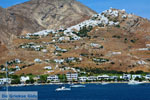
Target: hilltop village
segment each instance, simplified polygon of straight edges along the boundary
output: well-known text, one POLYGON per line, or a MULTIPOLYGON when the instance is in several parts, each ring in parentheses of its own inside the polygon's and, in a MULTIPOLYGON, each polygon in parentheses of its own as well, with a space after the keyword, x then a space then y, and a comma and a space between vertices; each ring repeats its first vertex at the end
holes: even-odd
MULTIPOLYGON (((14 84, 27 83, 25 84, 38 82, 39 83, 47 83, 52 82, 56 83, 65 81, 66 82, 72 81, 76 82, 111 81, 117 81, 121 82, 128 81, 132 79, 138 80, 140 81, 144 80, 149 81, 150 61, 149 57, 150 43, 142 39, 144 38, 139 39, 140 35, 135 35, 130 28, 139 22, 140 18, 132 14, 127 14, 125 10, 119 10, 111 8, 105 11, 100 14, 93 15, 89 20, 86 20, 78 24, 65 29, 61 26, 59 30, 48 29, 50 30, 44 30, 34 33, 28 33, 24 35, 19 36, 13 40, 13 42, 15 49, 10 52, 8 56, 4 57, 1 62, 1 74, 3 77, 6 70, 6 65, 8 65, 8 71, 10 78, 10 83, 14 84), (62 77, 65 77, 65 80, 62 80, 62 77)), ((1 80, 4 84, 6 79, 2 77, 1 80)))

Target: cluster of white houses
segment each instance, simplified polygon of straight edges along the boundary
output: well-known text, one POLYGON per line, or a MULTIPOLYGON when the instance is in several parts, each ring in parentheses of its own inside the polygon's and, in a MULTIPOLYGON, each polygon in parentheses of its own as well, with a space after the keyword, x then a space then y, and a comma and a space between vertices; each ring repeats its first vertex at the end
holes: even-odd
POLYGON ((33 42, 28 43, 22 44, 18 47, 25 49, 32 49, 36 51, 39 51, 43 49, 45 47, 43 45, 39 45, 33 42))
MULTIPOLYGON (((148 74, 144 76, 140 75, 140 74, 133 75, 129 74, 124 74, 121 76, 111 76, 104 74, 105 75, 91 76, 79 76, 78 73, 74 73, 68 72, 67 74, 66 72, 66 76, 65 74, 67 80, 65 81, 72 82, 70 81, 74 82, 72 81, 79 82, 93 81, 106 80, 111 79, 115 80, 115 79, 117 80, 118 78, 126 80, 130 80, 134 79, 133 80, 137 78, 141 78, 143 77, 147 80, 150 80, 150 74, 148 74)), ((57 75, 51 75, 47 77, 47 82, 51 82, 55 83, 60 82, 59 76, 57 75)), ((8 82, 10 84, 12 80, 13 79, 7 78, 0 78, 0 84, 4 84, 8 82)), ((27 80, 30 80, 30 77, 28 76, 21 76, 20 78, 20 82, 22 83, 26 83, 27 80)), ((34 80, 38 80, 41 78, 38 76, 33 78, 34 80)))
MULTIPOLYGON (((124 74, 121 76, 111 76, 104 74, 105 75, 91 76, 79 76, 78 73, 73 73, 69 72, 66 74, 66 78, 68 82, 73 81, 83 82, 90 81, 98 81, 104 79, 108 80, 109 79, 113 79, 114 80, 120 78, 120 79, 129 80, 138 78, 142 78, 143 77, 148 80, 149 78, 150 80, 150 74, 148 74, 144 76, 143 76, 139 74, 134 75, 128 74, 124 74)), ((60 82, 60 80, 58 76, 59 75, 52 75, 47 77, 47 81, 54 82, 60 82)))
MULTIPOLYGON (((142 78, 143 77, 148 80, 149 78, 150 80, 150 74, 149 74, 145 76, 139 75, 138 73, 138 75, 124 74, 121 76, 110 76, 105 74, 105 75, 91 76, 81 76, 79 77, 78 73, 72 73, 68 72, 66 75, 67 81, 77 81, 81 82, 92 81, 96 81, 104 79, 108 80, 109 79, 113 79, 114 80, 120 78, 120 79, 129 80, 137 78, 142 78)), ((59 77, 56 75, 52 75, 48 77, 47 76, 47 80, 53 82, 60 82, 59 77)))
MULTIPOLYGON (((64 28, 57 30, 51 30, 53 29, 38 31, 40 32, 31 33, 27 33, 27 35, 26 36, 22 36, 19 38, 26 39, 31 39, 32 36, 37 36, 41 37, 44 36, 48 36, 49 34, 53 34, 57 35, 54 37, 58 37, 57 36, 59 37, 58 41, 69 40, 67 41, 74 40, 79 40, 82 38, 80 37, 75 34, 74 35, 74 30, 78 31, 84 27, 86 26, 86 27, 90 26, 95 27, 93 26, 98 26, 102 25, 102 27, 108 25, 110 26, 115 25, 119 25, 119 22, 114 21, 109 19, 110 17, 115 18, 117 18, 119 15, 120 12, 122 16, 122 18, 126 18, 127 16, 127 12, 126 14, 125 10, 118 10, 110 8, 111 9, 107 10, 100 14, 92 15, 94 16, 90 18, 92 19, 86 20, 76 25, 70 27, 66 29, 62 29, 64 28), (59 35, 57 33, 61 32, 59 31, 63 32, 63 36, 59 36, 59 35)), ((51 41, 55 42, 56 40, 54 39, 51 41)))

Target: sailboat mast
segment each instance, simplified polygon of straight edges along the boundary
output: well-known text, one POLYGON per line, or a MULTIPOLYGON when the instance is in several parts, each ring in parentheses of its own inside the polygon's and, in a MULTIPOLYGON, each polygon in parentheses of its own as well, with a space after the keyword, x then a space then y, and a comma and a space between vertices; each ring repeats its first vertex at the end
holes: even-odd
POLYGON ((6 61, 6 87, 7 99, 8 100, 9 96, 8 95, 8 65, 6 61))

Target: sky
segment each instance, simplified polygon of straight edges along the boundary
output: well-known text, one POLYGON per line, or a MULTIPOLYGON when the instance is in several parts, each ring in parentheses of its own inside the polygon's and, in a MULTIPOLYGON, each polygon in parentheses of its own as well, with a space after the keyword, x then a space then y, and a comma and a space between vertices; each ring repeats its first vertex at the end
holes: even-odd
MULTIPOLYGON (((120 9, 124 9, 129 13, 134 13, 136 15, 146 18, 150 19, 150 0, 76 0, 79 1, 83 4, 89 7, 98 13, 100 13, 105 10, 109 9, 110 7, 120 9)), ((30 0, 0 0, 0 6, 4 8, 10 7, 10 6, 14 5, 28 1, 30 0)))

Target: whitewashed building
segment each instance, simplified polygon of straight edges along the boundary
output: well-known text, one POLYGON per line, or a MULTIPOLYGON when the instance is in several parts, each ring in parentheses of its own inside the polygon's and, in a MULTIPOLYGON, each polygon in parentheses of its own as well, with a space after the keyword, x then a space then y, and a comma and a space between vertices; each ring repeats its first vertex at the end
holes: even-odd
POLYGON ((80 77, 79 78, 79 82, 86 82, 88 79, 88 77, 84 76, 80 77))
POLYGON ((50 66, 45 66, 44 69, 47 70, 51 70, 53 68, 50 66))
POLYGON ((66 75, 67 81, 74 81, 72 80, 77 81, 78 79, 78 73, 74 73, 68 72, 66 75))
POLYGON ((142 78, 142 75, 132 75, 132 79, 141 78, 142 78))
POLYGON ((116 76, 110 76, 109 79, 118 79, 120 77, 116 76))
POLYGON ((131 78, 131 74, 123 74, 122 78, 126 80, 130 80, 131 78))
POLYGON ((59 82, 60 81, 58 76, 56 75, 52 75, 47 77, 47 81, 54 82, 59 82))
POLYGON ((55 62, 59 64, 63 63, 64 61, 64 59, 54 59, 55 62))
POLYGON ((96 81, 97 79, 97 77, 95 76, 90 76, 86 79, 89 81, 96 81))
POLYGON ((98 77, 97 75, 97 80, 105 79, 109 79, 110 76, 108 75, 99 75, 98 77))
POLYGON ((21 76, 20 80, 22 84, 23 83, 24 83, 28 80, 30 80, 29 76, 21 76))
POLYGON ((150 79, 150 74, 147 74, 145 77, 145 79, 150 79))
POLYGON ((0 78, 0 85, 5 84, 8 82, 9 85, 11 83, 11 79, 9 78, 0 78))
POLYGON ((34 62, 39 63, 43 62, 41 60, 41 59, 36 58, 34 61, 34 62))

